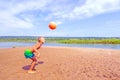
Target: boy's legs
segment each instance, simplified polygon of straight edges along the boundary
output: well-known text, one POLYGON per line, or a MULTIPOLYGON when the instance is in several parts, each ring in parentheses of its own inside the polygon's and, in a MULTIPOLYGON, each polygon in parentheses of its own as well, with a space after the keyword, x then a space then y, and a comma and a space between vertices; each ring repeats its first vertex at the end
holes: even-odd
POLYGON ((34 69, 35 66, 37 61, 36 57, 30 58, 32 61, 31 65, 28 71, 28 73, 34 73, 33 69, 34 69))
MULTIPOLYGON (((36 62, 32 70, 36 70, 35 67, 37 63, 38 62, 36 62)), ((34 62, 33 59, 30 65, 32 65, 33 61, 34 62)))

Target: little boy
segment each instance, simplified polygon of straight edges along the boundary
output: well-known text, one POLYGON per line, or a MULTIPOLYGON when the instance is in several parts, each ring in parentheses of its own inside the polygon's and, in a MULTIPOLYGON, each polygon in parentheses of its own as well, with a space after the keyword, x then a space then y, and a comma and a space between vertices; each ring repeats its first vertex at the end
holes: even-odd
POLYGON ((38 58, 40 56, 40 52, 38 51, 41 47, 43 43, 44 45, 45 41, 44 37, 38 37, 38 43, 37 43, 32 47, 29 49, 25 50, 24 55, 25 57, 31 59, 32 61, 31 65, 28 71, 28 73, 35 73, 34 68, 36 64, 37 60, 37 56, 38 58), (37 53, 37 55, 34 54, 37 53))

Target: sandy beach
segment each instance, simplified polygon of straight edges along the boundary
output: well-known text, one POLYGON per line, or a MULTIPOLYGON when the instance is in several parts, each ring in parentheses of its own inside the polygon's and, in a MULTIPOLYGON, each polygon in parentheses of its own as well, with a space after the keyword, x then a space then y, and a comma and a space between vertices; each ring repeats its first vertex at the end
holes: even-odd
POLYGON ((80 48, 62 47, 48 47, 43 46, 40 50, 41 56, 38 60, 38 64, 36 66, 36 73, 34 74, 28 74, 27 71, 30 65, 31 61, 30 59, 25 59, 24 55, 23 54, 25 49, 30 48, 28 47, 22 47, 10 48, 6 48, 0 49, 0 80, 120 80, 120 50, 101 49, 89 48, 80 48))

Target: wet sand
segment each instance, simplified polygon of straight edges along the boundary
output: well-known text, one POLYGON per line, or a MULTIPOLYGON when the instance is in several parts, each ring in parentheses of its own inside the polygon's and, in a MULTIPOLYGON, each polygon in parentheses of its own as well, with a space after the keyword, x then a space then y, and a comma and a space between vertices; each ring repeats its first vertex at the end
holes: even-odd
POLYGON ((36 66, 36 73, 34 74, 28 74, 27 71, 30 65, 31 61, 30 59, 25 59, 24 55, 23 54, 25 49, 30 48, 28 47, 24 47, 8 48, 0 49, 0 80, 120 80, 120 50, 103 49, 87 48, 78 48, 60 47, 45 47, 45 46, 40 49, 41 56, 38 60, 38 64, 36 66))

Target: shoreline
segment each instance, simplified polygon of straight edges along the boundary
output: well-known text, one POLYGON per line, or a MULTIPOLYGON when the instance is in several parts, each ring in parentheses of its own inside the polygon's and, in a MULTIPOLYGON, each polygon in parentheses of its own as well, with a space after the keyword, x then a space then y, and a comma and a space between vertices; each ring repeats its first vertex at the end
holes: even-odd
MULTIPOLYGON (((89 47, 78 47, 74 46, 76 47, 70 46, 43 46, 41 47, 48 48, 64 48, 77 49, 90 49, 103 50, 111 50, 120 51, 120 49, 116 49, 106 48, 101 48, 89 47)), ((0 47, 0 49, 11 49, 14 48, 12 49, 17 48, 24 48, 28 47, 28 48, 33 46, 15 46, 11 47, 5 47, 7 48, 3 47, 4 48, 0 47)))

